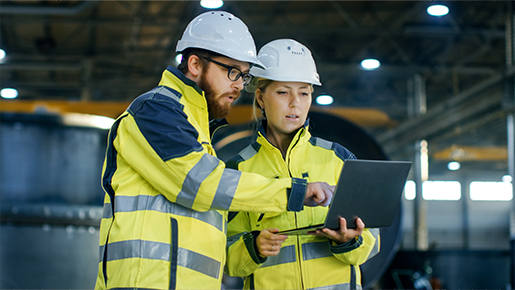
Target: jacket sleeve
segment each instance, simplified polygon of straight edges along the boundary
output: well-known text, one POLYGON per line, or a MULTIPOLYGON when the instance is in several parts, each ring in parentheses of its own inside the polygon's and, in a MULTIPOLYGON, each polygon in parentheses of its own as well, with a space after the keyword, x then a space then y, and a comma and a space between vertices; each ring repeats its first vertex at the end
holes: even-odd
POLYGON ((255 247, 255 240, 260 232, 258 231, 251 231, 248 213, 240 212, 234 217, 234 213, 229 214, 230 217, 227 229, 227 261, 224 270, 228 275, 236 277, 246 277, 250 275, 260 267, 267 259, 260 256, 255 247))
POLYGON ((119 162, 124 162, 146 180, 150 186, 171 201, 198 211, 218 210, 272 212, 279 212, 288 210, 299 211, 303 209, 303 202, 307 184, 306 180, 285 178, 277 180, 269 179, 257 174, 247 173, 225 168, 225 163, 213 156, 198 142, 198 132, 188 120, 188 116, 183 111, 183 105, 168 97, 153 94, 152 96, 140 96, 130 106, 125 117, 118 118, 119 124, 113 140, 113 146, 121 158, 117 158, 119 162))
POLYGON ((346 243, 340 245, 336 245, 331 241, 331 250, 334 256, 339 260, 347 264, 356 265, 360 265, 364 263, 369 259, 378 254, 380 250, 380 237, 378 228, 371 229, 365 229, 362 234, 362 235, 357 238, 346 243))

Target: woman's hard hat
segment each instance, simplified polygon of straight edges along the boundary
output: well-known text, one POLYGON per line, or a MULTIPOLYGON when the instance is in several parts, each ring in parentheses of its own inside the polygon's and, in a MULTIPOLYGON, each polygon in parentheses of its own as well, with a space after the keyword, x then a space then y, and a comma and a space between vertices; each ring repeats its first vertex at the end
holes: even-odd
POLYGON ((319 76, 317 72, 315 62, 309 49, 301 43, 291 39, 280 39, 269 42, 260 49, 257 57, 260 62, 263 63, 266 69, 252 67, 250 73, 256 78, 265 78, 270 80, 279 81, 302 82, 320 86, 321 84, 319 76))
POLYGON ((262 63, 256 58, 256 47, 252 36, 249 31, 247 26, 238 18, 230 13, 222 11, 210 11, 199 15, 190 22, 187 27, 177 45, 176 52, 181 52, 188 48, 199 48, 215 52, 233 59, 250 63, 257 66, 263 67, 262 63))

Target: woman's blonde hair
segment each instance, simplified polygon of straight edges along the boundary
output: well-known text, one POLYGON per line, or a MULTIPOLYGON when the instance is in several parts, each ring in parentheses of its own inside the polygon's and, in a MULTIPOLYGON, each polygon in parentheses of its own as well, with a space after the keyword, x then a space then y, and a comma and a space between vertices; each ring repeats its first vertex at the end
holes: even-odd
POLYGON ((263 95, 265 91, 268 86, 275 81, 269 79, 259 78, 257 82, 256 88, 254 94, 253 109, 253 113, 255 121, 259 121, 263 119, 266 119, 266 116, 264 112, 259 104, 257 100, 257 95, 261 93, 263 95), (260 118, 256 113, 257 110, 261 110, 262 114, 260 118))

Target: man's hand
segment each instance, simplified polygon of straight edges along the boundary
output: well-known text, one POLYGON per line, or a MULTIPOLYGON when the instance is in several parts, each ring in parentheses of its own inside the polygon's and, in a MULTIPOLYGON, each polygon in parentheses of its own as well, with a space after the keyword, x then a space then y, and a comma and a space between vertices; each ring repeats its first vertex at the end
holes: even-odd
POLYGON ((318 230, 313 234, 327 238, 334 241, 335 243, 340 244, 344 243, 361 235, 365 226, 364 222, 359 218, 356 219, 356 223, 357 229, 348 229, 346 219, 340 217, 340 229, 335 231, 328 228, 323 228, 322 230, 318 230))
POLYGON ((325 182, 316 182, 312 183, 308 183, 307 186, 306 195, 304 201, 304 205, 309 206, 328 206, 332 199, 335 186, 331 186, 325 182))
POLYGON ((275 228, 269 228, 261 231, 256 240, 256 245, 260 255, 264 257, 274 256, 278 254, 282 246, 282 243, 287 239, 288 235, 283 235, 273 234, 279 232, 279 229, 275 228))

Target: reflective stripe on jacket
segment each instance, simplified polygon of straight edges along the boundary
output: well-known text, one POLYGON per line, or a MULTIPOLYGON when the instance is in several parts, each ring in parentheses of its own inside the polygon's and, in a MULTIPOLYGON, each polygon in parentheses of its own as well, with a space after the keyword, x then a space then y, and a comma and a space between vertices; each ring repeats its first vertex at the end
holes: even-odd
POLYGON ((100 258, 96 288, 211 289, 220 289, 225 256, 227 210, 279 212, 290 210, 302 210, 307 181, 288 178, 271 180, 258 175, 225 168, 225 164, 216 157, 212 147, 206 100, 199 87, 175 68, 169 67, 164 72, 159 86, 135 99, 126 111, 117 120, 109 132, 107 151, 103 169, 102 184, 105 191, 104 214, 100 228, 100 258))
MULTIPOLYGON (((229 214, 227 251, 228 255, 225 271, 232 276, 246 277, 244 287, 246 289, 361 289, 361 276, 359 265, 378 253, 380 242, 378 229, 365 229, 360 237, 339 246, 325 238, 314 236, 289 236, 283 244, 278 255, 265 258, 258 257, 253 241, 260 231, 267 228, 292 229, 323 223, 328 209, 327 207, 306 208, 302 212, 271 213, 256 213, 242 212, 229 214)), ((311 136, 307 129, 308 120, 305 126, 298 131, 291 144, 284 159, 278 149, 268 142, 263 126, 258 130, 256 140, 226 164, 231 167, 247 172, 258 173, 272 178, 301 177, 311 182, 323 181, 333 185, 337 183, 344 161, 348 159, 355 159, 354 155, 341 145, 311 136)))

